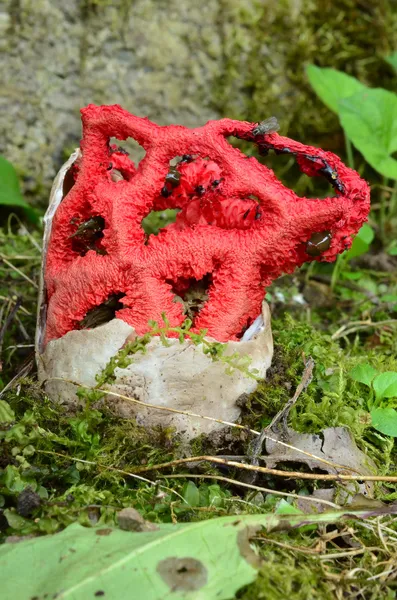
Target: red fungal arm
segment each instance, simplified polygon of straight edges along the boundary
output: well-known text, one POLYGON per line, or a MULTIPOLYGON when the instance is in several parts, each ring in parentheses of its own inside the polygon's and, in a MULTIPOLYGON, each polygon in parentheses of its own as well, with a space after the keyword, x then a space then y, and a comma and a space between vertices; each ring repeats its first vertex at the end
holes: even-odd
POLYGON ((282 273, 291 272, 305 261, 316 260, 332 261, 351 244, 351 238, 366 220, 369 210, 369 187, 356 172, 346 167, 337 156, 272 133, 254 135, 255 124, 227 119, 212 121, 197 129, 174 126, 161 127, 146 119, 135 117, 118 106, 89 106, 82 110, 83 127, 82 156, 75 184, 61 203, 54 217, 45 273, 48 300, 47 341, 80 327, 80 323, 90 310, 117 294, 122 306, 115 315, 133 326, 140 335, 147 331, 149 320, 162 321, 161 314, 165 312, 172 326, 180 325, 185 317, 180 303, 175 301, 175 293, 182 289, 180 281, 199 280, 210 273, 212 277, 208 299, 195 319, 194 328, 208 330, 208 335, 220 341, 238 339, 242 332, 258 315, 268 285, 282 273), (334 185, 335 197, 325 199, 300 198, 280 182, 269 168, 231 146, 225 138, 231 135, 256 143, 262 153, 272 151, 294 155, 302 171, 311 176, 324 176, 334 185), (151 211, 169 207, 181 209, 175 222, 147 240, 141 222, 151 211), (132 136, 147 152, 137 169, 122 151, 108 143, 111 137, 123 140, 132 136), (169 161, 183 155, 170 178, 169 161), (325 242, 318 244, 312 234, 325 234, 325 242))

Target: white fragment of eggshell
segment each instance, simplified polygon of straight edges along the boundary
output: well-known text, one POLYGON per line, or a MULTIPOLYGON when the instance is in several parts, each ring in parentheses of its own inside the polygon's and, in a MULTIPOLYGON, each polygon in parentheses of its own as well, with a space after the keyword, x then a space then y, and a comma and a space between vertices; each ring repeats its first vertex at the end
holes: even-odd
MULTIPOLYGON (((236 369, 231 375, 226 372, 227 365, 220 361, 214 361, 204 353, 201 345, 195 346, 189 339, 180 344, 179 339, 169 339, 166 347, 157 336, 152 338, 144 353, 136 353, 130 365, 123 369, 116 368, 114 382, 105 386, 108 391, 130 398, 130 401, 108 393, 101 402, 105 402, 114 413, 126 418, 135 418, 137 423, 148 428, 155 426, 173 427, 186 442, 201 434, 209 434, 224 428, 225 424, 216 421, 235 422, 241 413, 237 401, 242 395, 252 393, 257 387, 257 381, 236 369), (136 403, 133 399, 153 405, 153 409, 136 403), (182 412, 193 413, 200 416, 187 415, 182 412)), ((118 318, 93 329, 70 331, 60 339, 52 340, 44 347, 46 312, 44 280, 44 269, 53 216, 62 200, 62 191, 65 174, 80 154, 77 149, 62 168, 56 178, 52 189, 49 207, 44 220, 43 262, 39 301, 36 340, 36 356, 39 380, 52 400, 70 409, 76 408, 80 401, 76 393, 79 385, 93 387, 97 384, 96 378, 127 341, 135 338, 135 329, 118 318)), ((240 341, 228 342, 225 354, 238 354, 251 357, 250 369, 257 369, 260 378, 264 378, 271 363, 273 352, 270 311, 265 301, 262 306, 262 313, 245 333, 240 341)))

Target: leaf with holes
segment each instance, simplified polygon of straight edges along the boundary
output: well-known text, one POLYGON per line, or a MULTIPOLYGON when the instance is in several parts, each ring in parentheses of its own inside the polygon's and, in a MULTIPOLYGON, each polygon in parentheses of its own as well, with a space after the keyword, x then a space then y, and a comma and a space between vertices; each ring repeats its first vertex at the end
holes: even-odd
POLYGON ((366 89, 366 86, 360 83, 357 79, 337 70, 330 68, 320 68, 310 64, 307 68, 307 75, 311 85, 319 97, 329 109, 338 114, 338 104, 339 100, 346 98, 360 91, 366 89))
POLYGON ((338 107, 341 123, 347 135, 369 164, 383 176, 393 179, 397 179, 397 160, 391 157, 397 150, 397 95, 383 89, 366 89, 340 101, 338 107))
POLYGON ((167 598, 174 600, 193 600, 214 598, 226 600, 234 596, 238 589, 254 580, 262 561, 250 545, 250 538, 259 530, 288 530, 310 524, 335 523, 354 518, 364 518, 397 512, 394 506, 370 510, 328 512, 312 515, 295 514, 285 515, 268 514, 231 516, 186 524, 162 524, 154 531, 132 532, 109 528, 85 528, 75 523, 59 534, 38 538, 15 544, 8 543, 0 547, 0 560, 2 567, 2 595, 13 600, 25 600, 32 597, 83 600, 96 597, 123 598, 130 596, 147 600, 160 600, 167 598))

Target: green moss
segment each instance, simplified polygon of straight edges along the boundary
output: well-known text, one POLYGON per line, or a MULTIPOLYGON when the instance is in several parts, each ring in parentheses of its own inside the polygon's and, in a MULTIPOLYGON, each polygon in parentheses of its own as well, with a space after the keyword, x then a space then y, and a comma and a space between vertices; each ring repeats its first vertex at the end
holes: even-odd
POLYGON ((358 364, 368 362, 380 371, 397 371, 397 361, 395 356, 388 356, 374 349, 369 351, 364 358, 362 347, 354 347, 348 351, 326 334, 305 323, 293 318, 287 313, 272 322, 275 345, 275 352, 272 366, 265 381, 261 383, 249 399, 246 412, 243 417, 243 422, 253 429, 264 428, 292 396, 301 379, 304 368, 304 360, 311 356, 315 362, 313 379, 306 391, 301 394, 290 415, 290 424, 295 430, 310 433, 317 433, 328 427, 346 426, 351 430, 359 446, 373 458, 382 472, 387 472, 391 461, 394 444, 392 440, 378 434, 372 429, 367 403, 368 391, 349 376, 350 371, 358 364))
POLYGON ((331 600, 335 598, 324 578, 323 572, 318 560, 302 555, 297 556, 292 553, 274 546, 270 543, 266 545, 261 554, 265 562, 255 582, 237 594, 237 598, 243 600, 284 600, 288 598, 295 600, 313 600, 317 598, 324 600, 331 600))
POLYGON ((0 345, 1 360, 0 387, 15 375, 22 360, 27 358, 33 352, 33 342, 35 333, 37 298, 37 287, 41 260, 40 249, 42 235, 40 230, 28 231, 27 226, 23 225, 16 215, 11 215, 8 220, 8 225, 0 230, 0 255, 8 262, 0 261, 0 321, 2 325, 11 314, 16 303, 21 303, 21 307, 9 322, 0 345))
MULTIPOLYGON (((324 555, 326 552, 316 545, 315 538, 299 533, 287 536, 274 534, 265 537, 269 540, 263 545, 260 553, 265 561, 255 582, 239 592, 236 597, 240 600, 284 600, 288 598, 292 600, 332 600, 336 598, 354 598, 359 590, 365 590, 365 597, 369 600, 392 600, 395 596, 395 586, 391 577, 380 577, 369 581, 369 575, 381 574, 384 569, 381 556, 376 557, 370 552, 364 553, 349 565, 349 558, 334 561, 330 551, 326 562, 315 555, 316 551, 324 555), (285 546, 278 548, 271 540, 285 546), (314 555, 304 553, 312 551, 314 555), (290 547, 297 547, 296 552, 290 547)), ((362 542, 369 546, 377 543, 376 537, 361 530, 359 536, 362 542)), ((343 552, 343 548, 333 548, 343 552)))

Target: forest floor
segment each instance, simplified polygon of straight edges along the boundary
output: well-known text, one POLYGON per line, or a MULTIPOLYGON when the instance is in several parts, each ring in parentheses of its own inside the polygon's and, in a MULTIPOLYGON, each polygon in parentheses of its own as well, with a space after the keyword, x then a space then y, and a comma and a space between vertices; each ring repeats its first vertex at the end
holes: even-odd
MULTIPOLYGON (((268 292, 275 348, 272 366, 265 380, 243 405, 241 422, 245 429, 232 428, 216 439, 199 438, 193 442, 189 456, 225 456, 249 463, 252 457, 253 430, 262 432, 299 389, 288 417, 288 430, 274 426, 270 433, 294 446, 286 452, 264 443, 259 464, 295 474, 287 477, 265 472, 253 473, 207 460, 156 468, 186 455, 186 450, 172 430, 145 431, 133 421, 116 418, 109 409, 93 410, 88 404, 71 419, 48 400, 37 382, 33 360, 36 306, 41 256, 42 231, 11 215, 0 231, 0 385, 3 389, 0 402, 0 538, 52 534, 77 521, 84 525, 117 526, 117 512, 126 507, 135 507, 145 519, 157 523, 184 523, 228 515, 269 513, 302 515, 340 508, 377 510, 392 507, 397 498, 397 483, 389 480, 397 471, 396 462, 394 409, 397 405, 397 258, 393 249, 393 222, 388 223, 387 243, 378 224, 377 198, 389 191, 378 189, 375 194, 375 207, 369 222, 376 239, 359 256, 346 256, 335 265, 319 264, 301 269, 276 281, 268 292), (348 472, 339 465, 350 465, 350 472, 383 477, 384 481, 343 481, 338 475, 348 472), (301 448, 320 459, 314 459, 301 452, 301 448), (327 474, 335 475, 330 482, 322 477, 327 474), (134 477, 138 470, 144 480, 134 477)), ((335 598, 394 599, 397 588, 397 520, 391 513, 368 520, 351 520, 256 535, 255 543, 264 561, 255 582, 238 591, 240 599, 335 598)))

